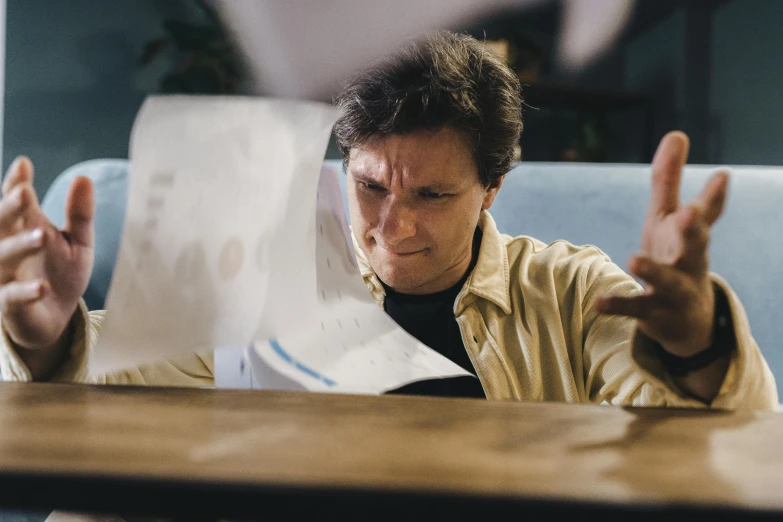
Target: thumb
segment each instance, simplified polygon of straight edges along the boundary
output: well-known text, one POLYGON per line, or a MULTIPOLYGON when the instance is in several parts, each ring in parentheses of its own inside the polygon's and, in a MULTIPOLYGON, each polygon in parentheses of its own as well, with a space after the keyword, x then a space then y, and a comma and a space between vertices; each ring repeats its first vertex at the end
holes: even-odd
POLYGON ((94 234, 93 221, 95 206, 93 184, 89 178, 79 176, 72 183, 67 196, 65 208, 66 218, 64 231, 69 235, 72 243, 89 248, 94 247, 94 234))

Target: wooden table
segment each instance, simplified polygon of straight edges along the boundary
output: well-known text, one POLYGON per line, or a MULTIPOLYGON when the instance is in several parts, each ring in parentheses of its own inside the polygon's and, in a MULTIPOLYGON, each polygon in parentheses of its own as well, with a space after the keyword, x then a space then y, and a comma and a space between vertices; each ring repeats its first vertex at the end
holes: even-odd
POLYGON ((546 514, 612 520, 703 515, 718 518, 774 517, 783 512, 783 416, 760 413, 617 408, 600 406, 499 402, 401 397, 375 397, 276 392, 110 387, 1 383, 0 388, 0 506, 17 509, 62 509, 161 515, 182 519, 411 520, 519 520, 546 514))

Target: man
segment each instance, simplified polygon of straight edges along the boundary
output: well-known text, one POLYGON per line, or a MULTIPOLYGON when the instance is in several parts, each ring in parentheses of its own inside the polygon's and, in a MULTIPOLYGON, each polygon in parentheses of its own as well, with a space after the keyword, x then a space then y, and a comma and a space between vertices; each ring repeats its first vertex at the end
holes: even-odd
MULTIPOLYGON (((522 128, 519 83, 514 74, 473 38, 444 32, 433 34, 370 67, 347 85, 336 100, 343 113, 335 129, 346 167, 351 218, 363 278, 380 305, 410 333, 479 377, 415 385, 403 391, 440 395, 657 406, 704 406, 777 409, 777 395, 773 377, 751 335, 740 302, 726 284, 708 271, 707 248, 710 228, 722 212, 728 181, 724 173, 715 175, 692 203, 681 207, 678 198, 680 172, 687 157, 688 141, 682 133, 670 133, 662 141, 653 163, 652 197, 642 234, 642 252, 630 261, 630 271, 647 283, 645 291, 595 247, 576 247, 560 240, 548 246, 529 237, 513 238, 500 234, 488 212, 508 170, 522 128)), ((67 223, 62 234, 42 214, 32 187, 32 164, 22 157, 10 167, 0 203, 0 298, 4 343, 0 350, 0 365, 5 379, 206 386, 212 383, 212 356, 196 356, 111 375, 87 375, 86 369, 104 314, 88 313, 80 301, 91 271, 93 200, 91 182, 83 178, 75 180, 66 203, 67 223)))

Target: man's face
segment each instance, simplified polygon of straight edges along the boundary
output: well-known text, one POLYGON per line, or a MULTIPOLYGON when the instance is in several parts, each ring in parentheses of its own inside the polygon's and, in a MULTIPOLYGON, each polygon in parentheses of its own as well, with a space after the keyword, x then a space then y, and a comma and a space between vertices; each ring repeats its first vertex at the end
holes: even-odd
POLYGON ((347 192, 353 231, 361 248, 367 256, 373 269, 383 282, 399 292, 410 294, 425 294, 447 289, 459 281, 470 265, 472 240, 481 210, 490 207, 502 181, 485 189, 480 182, 477 167, 462 137, 453 129, 447 127, 437 130, 422 130, 403 135, 388 135, 375 138, 351 149, 348 164, 347 192))

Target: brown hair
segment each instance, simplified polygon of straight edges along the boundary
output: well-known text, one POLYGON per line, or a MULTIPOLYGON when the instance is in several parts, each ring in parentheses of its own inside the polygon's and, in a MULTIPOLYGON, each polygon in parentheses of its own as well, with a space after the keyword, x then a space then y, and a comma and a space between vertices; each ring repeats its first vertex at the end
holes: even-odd
POLYGON ((477 40, 467 35, 439 31, 413 42, 368 67, 346 84, 335 98, 335 105, 342 111, 334 130, 341 155, 346 166, 351 148, 381 134, 403 134, 421 129, 436 129, 449 125, 461 133, 474 156, 482 185, 487 186, 510 170, 522 128, 522 101, 519 81, 514 72, 477 40))

